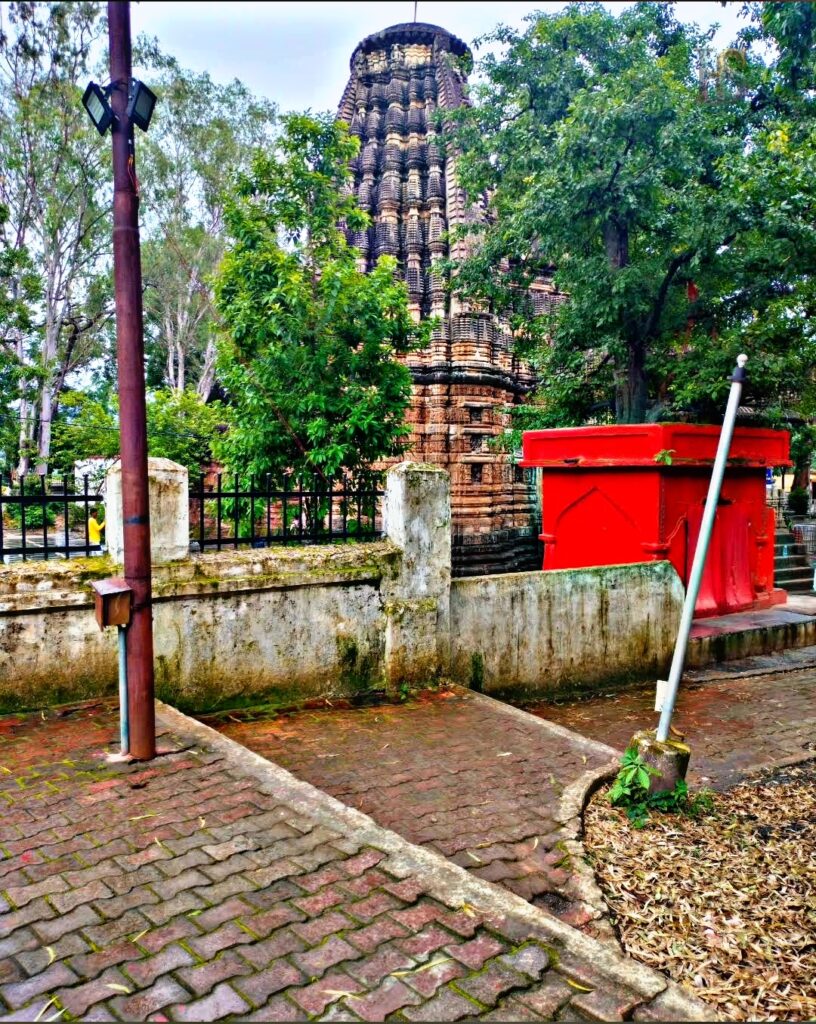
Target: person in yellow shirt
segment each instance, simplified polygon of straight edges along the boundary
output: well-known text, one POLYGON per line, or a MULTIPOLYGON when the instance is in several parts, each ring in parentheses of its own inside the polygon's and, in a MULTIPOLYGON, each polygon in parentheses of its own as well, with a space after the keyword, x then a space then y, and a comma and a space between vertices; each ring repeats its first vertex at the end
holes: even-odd
POLYGON ((102 541, 102 533, 106 524, 101 510, 98 506, 88 520, 88 529, 89 543, 94 546, 99 545, 104 552, 105 546, 102 541), (98 518, 102 518, 101 523, 98 518))

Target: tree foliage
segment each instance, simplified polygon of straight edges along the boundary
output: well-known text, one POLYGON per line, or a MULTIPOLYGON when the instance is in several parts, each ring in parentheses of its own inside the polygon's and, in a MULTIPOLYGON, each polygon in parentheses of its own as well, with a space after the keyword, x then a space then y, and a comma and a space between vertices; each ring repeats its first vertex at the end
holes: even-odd
POLYGON ((237 79, 225 86, 215 83, 206 72, 198 74, 182 68, 175 59, 161 52, 155 42, 140 40, 140 59, 152 73, 151 86, 159 97, 150 131, 140 142, 140 173, 142 181, 144 234, 143 263, 145 324, 149 357, 149 383, 183 392, 189 385, 206 401, 212 392, 215 377, 216 329, 211 279, 224 252, 223 203, 236 171, 248 169, 253 152, 270 142, 276 112, 273 104, 256 98, 237 79))
POLYGON ((488 219, 472 227, 471 254, 457 269, 457 286, 509 317, 522 349, 537 366, 542 381, 535 402, 522 413, 526 425, 559 425, 615 418, 622 423, 686 415, 705 420, 717 416, 736 353, 749 351, 752 400, 778 416, 791 401, 810 396, 816 353, 812 328, 816 170, 813 115, 800 101, 810 73, 813 46, 793 52, 783 44, 770 67, 755 52, 755 42, 768 40, 769 22, 784 20, 788 37, 799 40, 798 21, 811 19, 807 4, 763 4, 753 9, 754 29, 734 48, 715 55, 708 34, 676 20, 670 3, 640 3, 617 16, 597 4, 572 4, 558 14, 532 16, 525 32, 501 28, 490 39, 503 45, 503 55, 484 59, 485 84, 475 90, 473 107, 462 111, 453 136, 460 178, 472 197, 489 195, 488 219), (552 272, 564 298, 548 316, 534 317, 527 288, 538 276, 552 272))
POLYGON ((329 479, 343 469, 356 472, 380 458, 399 454, 405 447, 404 415, 410 396, 410 375, 394 356, 428 340, 429 325, 416 326, 408 313, 406 288, 397 279, 395 261, 383 258, 369 275, 358 269, 356 251, 348 246, 342 225, 358 230, 368 222, 346 187, 358 142, 334 118, 287 115, 274 149, 255 158, 250 173, 239 175, 234 198, 226 203, 225 218, 229 240, 217 283, 217 304, 227 332, 221 346, 219 372, 231 406, 231 424, 220 449, 227 463, 240 473, 279 474, 286 470, 310 471, 329 479))
MULTIPOLYGON (((110 162, 104 145, 90 123, 81 105, 82 90, 88 78, 91 47, 104 27, 98 3, 8 3, 8 31, 0 34, 0 199, 7 213, 7 252, 13 251, 18 265, 37 278, 38 302, 29 302, 26 319, 6 320, 2 332, 5 356, 16 364, 17 394, 6 398, 17 402, 19 471, 27 471, 32 455, 43 472, 49 458, 52 426, 67 379, 99 354, 100 327, 110 315, 110 291, 104 261, 111 244, 108 225, 110 162)), ((21 298, 22 278, 13 272, 10 286, 21 298)))

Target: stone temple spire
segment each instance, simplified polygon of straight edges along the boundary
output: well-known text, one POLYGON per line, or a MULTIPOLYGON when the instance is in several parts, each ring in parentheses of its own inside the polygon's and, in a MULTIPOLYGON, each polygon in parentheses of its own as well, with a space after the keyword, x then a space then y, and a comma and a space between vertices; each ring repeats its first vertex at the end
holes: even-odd
POLYGON ((359 250, 362 267, 369 270, 382 254, 395 256, 408 288, 410 307, 415 318, 437 318, 431 346, 406 358, 413 377, 410 458, 444 466, 451 474, 454 572, 462 576, 540 566, 532 524, 531 488, 523 473, 490 444, 508 428, 507 408, 521 401, 532 385, 532 372, 513 355, 509 334, 494 315, 470 307, 449 290, 443 261, 464 255, 463 242, 449 242, 449 232, 483 213, 480 205, 470 206, 456 181, 454 156, 442 146, 437 127, 438 116, 465 103, 466 70, 472 57, 466 44, 439 26, 415 22, 396 25, 365 38, 355 49, 350 62, 351 74, 337 112, 362 143, 354 165, 353 188, 360 206, 371 215, 371 227, 348 237, 359 250))

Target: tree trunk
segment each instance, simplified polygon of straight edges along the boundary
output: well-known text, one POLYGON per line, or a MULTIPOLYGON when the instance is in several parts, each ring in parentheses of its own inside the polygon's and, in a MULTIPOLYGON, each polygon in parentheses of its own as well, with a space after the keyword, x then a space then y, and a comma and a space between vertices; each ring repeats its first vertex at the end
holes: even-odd
POLYGON ((616 375, 616 422, 625 424, 642 423, 645 418, 648 400, 648 391, 645 367, 645 348, 639 344, 630 344, 627 352, 626 365, 618 368, 616 375))
POLYGON ((46 476, 50 457, 50 448, 52 432, 52 422, 54 414, 54 396, 50 383, 45 383, 42 388, 40 399, 40 424, 38 448, 38 459, 36 469, 36 473, 41 476, 46 476))
POLYGON ((213 389, 215 379, 216 359, 216 347, 212 338, 209 338, 205 352, 204 361, 201 373, 196 389, 198 395, 205 404, 208 401, 213 389))

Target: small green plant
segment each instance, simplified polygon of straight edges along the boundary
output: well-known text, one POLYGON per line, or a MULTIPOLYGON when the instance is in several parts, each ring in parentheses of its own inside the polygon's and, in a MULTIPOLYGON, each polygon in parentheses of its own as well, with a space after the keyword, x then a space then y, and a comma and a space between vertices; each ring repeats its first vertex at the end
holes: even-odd
POLYGON ((409 684, 405 681, 400 684, 399 691, 399 701, 405 703, 409 698, 411 693, 411 689, 409 684))
POLYGON ((676 453, 676 449, 663 449, 654 454, 654 461, 659 464, 666 465, 673 465, 673 457, 676 453))
POLYGON ((665 813, 682 813, 698 816, 713 809, 713 797, 706 789, 691 797, 685 780, 678 780, 673 790, 667 790, 653 793, 649 792, 651 778, 660 775, 658 771, 645 763, 635 747, 629 747, 623 755, 619 772, 609 792, 609 799, 612 804, 623 808, 635 828, 642 828, 648 820, 650 810, 665 813))

